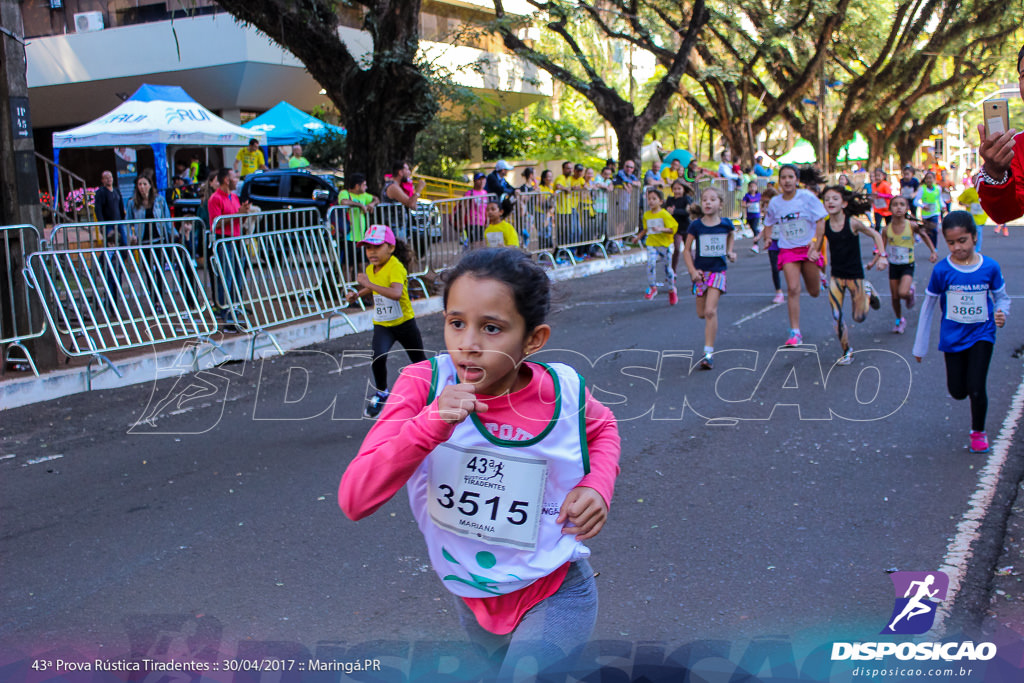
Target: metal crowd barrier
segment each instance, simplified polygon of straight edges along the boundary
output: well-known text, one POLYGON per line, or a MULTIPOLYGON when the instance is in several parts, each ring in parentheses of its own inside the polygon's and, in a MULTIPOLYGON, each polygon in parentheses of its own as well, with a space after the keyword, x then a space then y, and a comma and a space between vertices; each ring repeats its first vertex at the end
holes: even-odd
POLYGON ((547 258, 555 267, 554 244, 554 211, 555 203, 554 192, 532 192, 520 193, 513 212, 507 219, 518 231, 523 249, 538 259, 547 258))
POLYGON ((225 214, 217 217, 210 227, 212 233, 215 240, 224 237, 233 237, 236 227, 242 235, 270 232, 321 225, 323 221, 318 209, 314 207, 265 211, 256 210, 249 213, 225 214))
POLYGON ((430 292, 423 278, 431 269, 430 256, 435 244, 442 242, 443 234, 440 220, 433 202, 420 202, 413 211, 401 204, 387 202, 376 205, 372 218, 372 224, 383 224, 391 227, 397 239, 405 240, 414 255, 414 262, 408 267, 408 277, 420 286, 425 296, 429 296, 430 292))
MULTIPOLYGON (((367 263, 364 250, 357 245, 373 221, 373 212, 359 207, 343 206, 332 206, 328 212, 326 222, 335 241, 341 268, 341 283, 345 294, 358 291, 360 287, 356 279, 357 274, 365 271, 367 263)), ((365 304, 358 298, 356 303, 365 311, 365 304)))
POLYGON ((339 316, 356 332, 355 326, 343 310, 347 305, 340 261, 329 230, 323 225, 319 225, 221 238, 215 242, 211 263, 216 274, 215 301, 226 310, 226 319, 253 336, 249 358, 255 358, 257 338, 266 336, 279 353, 284 351, 266 328, 315 316, 327 318, 327 335, 329 339, 334 316, 339 316))
POLYGON ((90 249, 107 247, 181 243, 189 251, 192 258, 196 256, 204 227, 203 222, 199 217, 187 217, 131 220, 108 222, 63 223, 55 225, 44 247, 49 250, 65 250, 90 249))
POLYGON ((599 222, 594 208, 593 189, 579 191, 556 191, 555 196, 554 233, 554 251, 557 263, 558 257, 564 255, 573 266, 580 257, 578 250, 585 247, 588 252, 595 247, 607 258, 607 252, 604 246, 606 236, 607 220, 599 222))
POLYGON ((466 251, 484 246, 483 233, 487 223, 486 214, 486 203, 497 198, 493 195, 485 195, 433 201, 434 212, 437 217, 440 230, 439 238, 431 245, 429 261, 431 269, 438 273, 455 266, 466 251))
POLYGON ((16 295, 15 280, 24 269, 30 252, 26 248, 26 239, 38 245, 40 241, 39 231, 31 224, 0 226, 0 239, 3 243, 3 265, 0 273, 3 277, 3 298, 0 302, 0 346, 5 346, 4 363, 27 363, 37 378, 39 374, 36 364, 24 342, 42 336, 46 330, 46 321, 33 313, 31 294, 26 287, 23 297, 16 295), (16 350, 22 353, 21 357, 15 357, 11 354, 16 350))
POLYGON ((608 239, 621 250, 625 239, 632 237, 638 233, 643 212, 646 205, 646 198, 644 188, 634 186, 632 187, 614 187, 609 197, 608 210, 608 239))
POLYGON ((104 353, 197 338, 218 347, 209 337, 218 330, 212 309, 198 278, 192 258, 180 244, 41 251, 30 255, 23 275, 39 296, 48 321, 63 351, 69 356, 92 356, 87 372, 89 390, 93 377, 109 369, 120 375, 104 353), (104 368, 94 375, 91 368, 94 361, 99 361, 104 368))
POLYGON ((731 181, 727 178, 701 178, 696 183, 697 197, 695 198, 699 203, 701 194, 706 187, 713 187, 720 192, 723 198, 721 214, 723 218, 728 218, 738 222, 745 220, 745 213, 741 200, 746 191, 745 187, 741 189, 730 189, 731 181))

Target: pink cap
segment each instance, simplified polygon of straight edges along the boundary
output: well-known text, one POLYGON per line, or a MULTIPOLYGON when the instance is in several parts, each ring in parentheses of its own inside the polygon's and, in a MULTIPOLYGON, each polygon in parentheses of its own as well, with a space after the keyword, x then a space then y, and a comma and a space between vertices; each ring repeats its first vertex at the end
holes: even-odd
POLYGON ((382 224, 370 225, 362 240, 358 242, 358 246, 371 245, 379 245, 385 243, 392 245, 396 245, 396 239, 394 234, 390 227, 382 224))

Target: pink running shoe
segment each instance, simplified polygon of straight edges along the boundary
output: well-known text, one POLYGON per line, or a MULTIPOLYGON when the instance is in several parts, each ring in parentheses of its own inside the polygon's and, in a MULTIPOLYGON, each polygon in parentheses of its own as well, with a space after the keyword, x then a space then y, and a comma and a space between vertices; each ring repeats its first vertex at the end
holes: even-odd
POLYGON ((644 299, 649 300, 653 299, 657 292, 658 291, 656 286, 649 286, 646 290, 644 295, 644 299))
POLYGON ((672 287, 668 292, 668 301, 670 305, 676 305, 678 301, 678 296, 676 287, 672 287))
POLYGON ((970 434, 969 450, 973 453, 985 453, 989 451, 989 447, 986 432, 972 431, 970 434))
POLYGON ((897 320, 895 325, 892 330, 892 332, 898 334, 902 334, 905 332, 906 324, 906 320, 903 316, 897 320))
POLYGON ((801 345, 802 343, 802 336, 799 332, 791 331, 790 337, 786 341, 784 345, 789 347, 801 345))
POLYGON ((772 303, 775 304, 782 304, 785 300, 785 295, 781 292, 777 292, 773 298, 772 303))

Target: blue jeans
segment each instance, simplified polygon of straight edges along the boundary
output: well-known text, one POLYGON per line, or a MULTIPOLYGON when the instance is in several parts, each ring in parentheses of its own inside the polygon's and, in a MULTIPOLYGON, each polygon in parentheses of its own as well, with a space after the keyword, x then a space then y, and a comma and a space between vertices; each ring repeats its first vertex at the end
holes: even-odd
POLYGON ((553 680, 566 680, 566 672, 574 671, 576 662, 589 640, 596 622, 598 603, 597 589, 593 571, 586 559, 582 559, 571 565, 558 591, 529 610, 512 633, 503 635, 494 634, 482 628, 462 599, 454 596, 455 610, 470 640, 488 653, 497 681, 523 680, 542 681, 549 677, 553 680))

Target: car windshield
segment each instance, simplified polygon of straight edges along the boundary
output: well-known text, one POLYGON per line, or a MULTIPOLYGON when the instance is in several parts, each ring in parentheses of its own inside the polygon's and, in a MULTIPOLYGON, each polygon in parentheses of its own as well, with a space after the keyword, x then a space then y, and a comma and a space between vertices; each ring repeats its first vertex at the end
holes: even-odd
POLYGON ((341 191, 345 189, 343 176, 333 173, 322 173, 317 175, 333 184, 336 190, 341 191))

